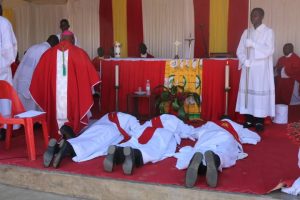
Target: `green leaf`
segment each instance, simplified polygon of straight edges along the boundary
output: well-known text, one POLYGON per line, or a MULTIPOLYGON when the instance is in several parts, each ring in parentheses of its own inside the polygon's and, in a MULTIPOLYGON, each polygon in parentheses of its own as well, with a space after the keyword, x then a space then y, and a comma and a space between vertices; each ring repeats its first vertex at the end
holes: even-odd
POLYGON ((172 104, 172 107, 174 111, 178 111, 180 107, 178 102, 178 98, 177 100, 176 98, 172 104))
POLYGON ((178 113, 178 117, 183 120, 187 119, 186 118, 186 113, 183 106, 179 108, 178 113))

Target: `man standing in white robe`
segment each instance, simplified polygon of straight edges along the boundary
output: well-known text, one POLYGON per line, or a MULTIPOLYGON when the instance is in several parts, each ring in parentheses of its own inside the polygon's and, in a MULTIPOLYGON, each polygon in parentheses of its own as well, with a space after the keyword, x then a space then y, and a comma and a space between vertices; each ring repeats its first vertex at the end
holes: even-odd
POLYGON ((17 70, 13 79, 13 85, 17 92, 19 97, 22 102, 25 109, 26 110, 39 110, 38 106, 36 104, 31 97, 29 90, 29 87, 31 82, 32 76, 38 62, 39 62, 40 58, 45 51, 50 48, 58 44, 59 40, 56 35, 50 35, 47 40, 46 42, 41 43, 31 46, 26 52, 17 70))
POLYGON ((264 12, 262 8, 254 8, 251 13, 251 20, 253 27, 246 30, 243 33, 237 49, 237 56, 239 60, 239 68, 242 69, 236 107, 236 111, 245 115, 246 119, 244 126, 246 128, 255 127, 256 131, 264 131, 264 118, 268 116, 275 117, 275 91, 273 69, 274 38, 274 34, 272 30, 262 23, 264 12))
MULTIPOLYGON (((0 80, 4 80, 12 84, 12 74, 10 65, 14 62, 17 54, 17 43, 16 39, 11 23, 5 18, 2 15, 3 9, 2 11, 2 6, 0 3, 0 80)), ((10 115, 11 111, 11 105, 9 101, 7 100, 2 100, 1 98, 0 103, 0 114, 5 115, 10 115)), ((0 129, 0 140, 4 140, 5 136, 5 129, 0 129)))
POLYGON ((235 165, 237 160, 247 157, 247 154, 243 150, 242 144, 246 143, 249 144, 257 144, 261 139, 259 135, 228 119, 225 119, 219 122, 208 122, 204 125, 198 128, 195 128, 194 135, 197 141, 194 147, 186 146, 180 149, 175 155, 177 159, 176 168, 180 169, 180 170, 188 168, 186 175, 185 183, 186 187, 193 187, 197 180, 198 174, 206 171, 206 180, 208 185, 212 187, 216 187, 218 175, 216 170, 222 171, 223 168, 227 168, 235 165))

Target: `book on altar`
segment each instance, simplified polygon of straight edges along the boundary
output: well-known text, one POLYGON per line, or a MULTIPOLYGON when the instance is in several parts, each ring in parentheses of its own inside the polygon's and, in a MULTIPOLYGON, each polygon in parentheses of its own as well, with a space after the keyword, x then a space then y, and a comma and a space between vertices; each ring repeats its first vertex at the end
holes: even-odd
POLYGON ((31 110, 15 115, 15 118, 25 118, 34 117, 45 113, 45 112, 33 110, 31 110))

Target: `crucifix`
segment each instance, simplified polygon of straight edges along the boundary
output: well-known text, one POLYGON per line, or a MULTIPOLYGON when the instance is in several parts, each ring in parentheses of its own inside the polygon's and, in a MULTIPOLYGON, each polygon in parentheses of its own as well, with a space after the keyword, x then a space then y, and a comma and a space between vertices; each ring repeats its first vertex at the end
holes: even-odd
POLYGON ((189 52, 188 58, 191 59, 191 53, 192 47, 191 49, 192 45, 192 42, 196 39, 192 38, 191 33, 190 34, 189 38, 188 38, 184 40, 188 42, 189 52))

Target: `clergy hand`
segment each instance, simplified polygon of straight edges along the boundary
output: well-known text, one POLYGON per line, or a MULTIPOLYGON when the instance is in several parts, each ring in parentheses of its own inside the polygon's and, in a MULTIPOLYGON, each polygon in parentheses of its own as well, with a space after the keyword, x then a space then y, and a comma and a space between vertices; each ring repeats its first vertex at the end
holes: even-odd
POLYGON ((246 42, 246 47, 249 48, 254 48, 254 43, 251 39, 247 39, 246 42))
POLYGON ((247 59, 246 61, 245 59, 244 66, 245 67, 250 68, 251 62, 251 61, 247 59))

